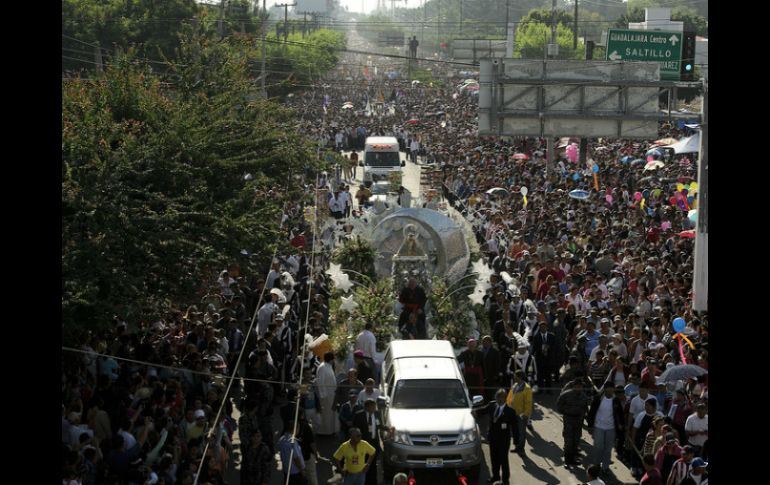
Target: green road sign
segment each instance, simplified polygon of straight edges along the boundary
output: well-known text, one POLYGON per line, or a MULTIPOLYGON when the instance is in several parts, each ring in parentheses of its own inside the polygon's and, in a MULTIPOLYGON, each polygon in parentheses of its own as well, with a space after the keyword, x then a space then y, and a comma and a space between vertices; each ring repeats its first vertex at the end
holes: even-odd
POLYGON ((635 61, 658 62, 660 66, 660 80, 676 81, 680 80, 680 66, 683 38, 683 33, 676 32, 649 31, 622 29, 609 29, 607 38, 606 59, 614 61, 635 61))

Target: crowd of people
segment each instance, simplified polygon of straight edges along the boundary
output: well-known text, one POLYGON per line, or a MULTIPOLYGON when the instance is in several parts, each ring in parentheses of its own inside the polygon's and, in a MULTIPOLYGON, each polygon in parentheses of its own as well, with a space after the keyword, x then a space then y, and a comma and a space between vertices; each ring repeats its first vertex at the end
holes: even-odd
MULTIPOLYGON (((525 455, 527 429, 532 430, 533 405, 541 395, 557 394, 557 409, 564 417, 564 463, 578 465, 583 425, 593 432, 593 444, 585 461, 594 480, 608 472, 613 455, 630 466, 641 484, 706 484, 708 479, 708 375, 664 382, 661 373, 684 362, 708 370, 708 315, 692 311, 693 240, 680 235, 693 227, 688 219, 691 195, 678 186, 695 182, 696 156, 664 156, 664 167, 652 172, 622 160, 644 158, 648 143, 626 140, 591 140, 587 152, 592 164, 566 160, 546 164, 544 139, 491 140, 476 136, 476 97, 452 90, 396 81, 365 87, 334 86, 295 95, 286 102, 302 111, 307 132, 323 151, 361 149, 367 135, 396 136, 413 162, 442 168, 444 196, 473 223, 474 234, 494 272, 485 299, 486 321, 480 321, 481 349, 473 338, 458 358, 469 386, 483 391, 492 406, 505 404, 510 429, 491 426, 496 439, 512 439, 516 452, 525 455), (591 192, 586 200, 569 197, 574 188, 591 192), (684 318, 687 327, 680 333, 673 330, 674 318, 684 318)), ((328 332, 330 281, 309 262, 311 232, 304 219, 305 207, 314 204, 311 195, 285 208, 285 236, 296 250, 275 259, 266 277, 222 272, 201 303, 151 321, 132 322, 116 316, 109 332, 85 335, 79 351, 64 355, 62 392, 62 470, 64 484, 189 484, 199 474, 201 483, 222 484, 233 459, 233 438, 239 434, 240 483, 264 485, 278 469, 295 484, 318 484, 316 464, 334 462, 344 472, 346 484, 376 484, 376 453, 380 448, 375 407, 378 381, 373 322, 356 338, 352 367, 344 369, 318 338, 328 332), (341 446, 332 457, 319 457, 315 436, 337 436, 341 446), (228 394, 229 377, 236 369, 238 377, 228 394)), ((400 321, 402 338, 425 338, 425 296, 410 285, 400 297, 407 310, 400 321)), ((496 455, 492 479, 509 480, 507 461, 496 455)), ((341 219, 355 214, 349 194, 331 216, 341 219)), ((686 127, 662 126, 660 137, 684 135, 686 127)), ((328 179, 316 184, 334 189, 328 179)))

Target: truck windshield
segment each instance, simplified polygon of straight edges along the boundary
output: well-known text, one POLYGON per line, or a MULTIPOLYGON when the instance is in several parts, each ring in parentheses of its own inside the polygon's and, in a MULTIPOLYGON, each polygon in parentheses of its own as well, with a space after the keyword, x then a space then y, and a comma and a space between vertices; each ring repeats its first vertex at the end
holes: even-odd
POLYGON ((364 161, 366 166, 377 167, 400 167, 400 161, 399 152, 370 152, 365 152, 365 157, 364 161))
POLYGON ((405 409, 427 409, 466 408, 470 407, 461 381, 452 379, 426 380, 417 379, 413 380, 401 380, 396 385, 391 407, 405 409))

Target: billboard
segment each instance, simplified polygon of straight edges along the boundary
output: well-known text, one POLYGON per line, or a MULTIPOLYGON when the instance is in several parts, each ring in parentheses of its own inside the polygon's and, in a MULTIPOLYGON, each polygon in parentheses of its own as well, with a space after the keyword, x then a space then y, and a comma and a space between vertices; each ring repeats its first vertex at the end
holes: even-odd
POLYGON ((294 8, 294 12, 323 13, 327 13, 330 11, 329 4, 329 0, 296 0, 295 4, 297 4, 294 8))

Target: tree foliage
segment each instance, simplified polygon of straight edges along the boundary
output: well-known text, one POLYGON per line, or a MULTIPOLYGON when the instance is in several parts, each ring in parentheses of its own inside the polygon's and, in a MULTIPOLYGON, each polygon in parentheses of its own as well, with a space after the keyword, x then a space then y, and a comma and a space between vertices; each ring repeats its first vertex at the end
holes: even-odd
MULTIPOLYGON (((516 33, 516 40, 514 48, 514 54, 526 59, 543 59, 547 44, 551 41, 551 28, 541 23, 530 22, 521 26, 516 33)), ((556 59, 582 59, 584 55, 584 43, 578 42, 577 49, 573 49, 573 31, 560 23, 557 27, 557 34, 556 38, 559 49, 559 53, 556 59)))
POLYGON ((62 85, 62 228, 63 318, 65 324, 95 325, 118 313, 127 318, 157 315, 174 303, 189 303, 207 289, 201 283, 212 279, 244 250, 268 255, 280 238, 279 226, 283 201, 303 198, 289 177, 317 164, 311 147, 298 134, 290 111, 257 97, 238 38, 219 42, 212 30, 202 23, 199 31, 190 31, 181 41, 179 62, 169 64, 169 74, 161 78, 137 60, 135 48, 124 53, 95 81, 65 80, 62 85), (271 198, 264 193, 272 187, 279 193, 271 198), (245 181, 245 173, 252 173, 253 180, 245 181))
POLYGON ((200 12, 195 0, 165 0, 161 2, 149 0, 62 0, 62 41, 63 55, 67 57, 62 60, 63 67, 68 70, 93 69, 95 47, 89 46, 98 42, 103 50, 109 53, 113 52, 116 46, 122 49, 134 44, 140 56, 156 60, 166 57, 173 57, 175 50, 179 45, 179 35, 186 19, 191 19, 200 12), (79 61, 66 58, 83 59, 79 61))

